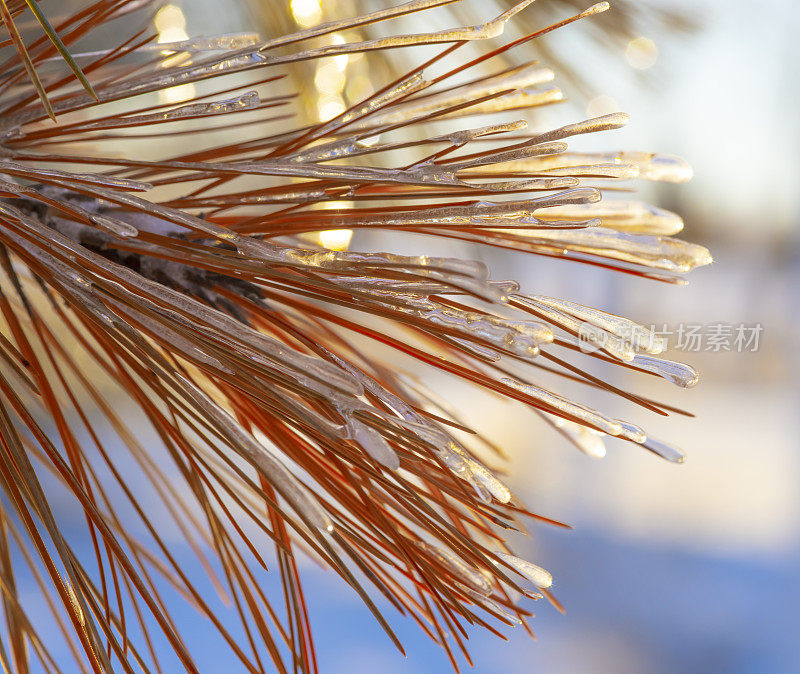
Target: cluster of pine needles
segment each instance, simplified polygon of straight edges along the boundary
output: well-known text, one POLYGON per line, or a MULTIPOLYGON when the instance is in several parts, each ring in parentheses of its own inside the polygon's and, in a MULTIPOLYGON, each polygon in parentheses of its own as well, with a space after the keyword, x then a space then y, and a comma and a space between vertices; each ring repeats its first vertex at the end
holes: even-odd
POLYGON ((504 627, 529 624, 526 597, 556 602, 549 572, 510 553, 502 535, 535 521, 560 525, 526 510, 486 463, 504 458, 501 449, 427 386, 422 371, 460 378, 465 385, 524 403, 587 454, 602 456, 605 438, 614 437, 678 462, 683 454, 627 421, 618 420, 539 384, 540 373, 611 392, 656 415, 681 411, 613 386, 589 371, 610 364, 691 387, 698 377, 690 367, 661 357, 666 345, 654 332, 628 319, 565 300, 528 293, 512 280, 493 280, 483 263, 453 258, 325 249, 309 232, 381 230, 385 240, 429 238, 501 248, 670 283, 711 260, 705 248, 672 237, 683 227, 678 215, 635 201, 611 199, 620 180, 686 181, 691 171, 679 158, 639 152, 581 152, 579 135, 616 130, 628 121, 622 112, 542 131, 529 128, 524 116, 563 98, 549 67, 525 60, 526 46, 554 29, 606 11, 604 2, 513 41, 502 41, 503 28, 532 1, 526 0, 482 24, 426 33, 394 35, 391 19, 449 4, 453 0, 419 0, 262 42, 255 34, 222 35, 157 45, 151 25, 160 3, 143 0, 95 0, 64 16, 41 9, 35 0, 0 0, 5 33, 0 48, 0 592, 6 629, 0 634, 0 662, 5 672, 199 672, 174 601, 189 603, 230 649, 231 671, 314 672, 317 665, 300 568, 311 559, 342 577, 402 651, 384 612, 388 607, 412 620, 447 652, 454 668, 466 660, 469 629, 479 627, 501 636, 504 627), (329 57, 376 54, 422 46, 417 66, 329 120, 298 124, 283 67, 329 57), (158 93, 187 84, 197 85, 193 99, 174 104, 158 93), (371 39, 331 44, 328 37, 369 25, 371 39), (278 573, 283 593, 272 597, 265 579, 278 573), (492 59, 514 55, 520 65, 496 69, 492 59), (47 608, 30 598, 33 584, 47 608))

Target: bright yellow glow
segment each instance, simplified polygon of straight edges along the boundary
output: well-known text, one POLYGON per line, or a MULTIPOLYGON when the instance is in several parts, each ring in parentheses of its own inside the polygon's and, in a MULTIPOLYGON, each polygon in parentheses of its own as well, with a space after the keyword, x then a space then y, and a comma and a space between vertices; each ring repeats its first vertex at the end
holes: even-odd
POLYGON ((187 101, 195 97, 195 87, 193 83, 188 83, 165 89, 159 90, 158 94, 161 102, 173 104, 187 101))
POLYGON ((188 35, 184 28, 178 27, 173 27, 159 32, 157 40, 159 44, 178 42, 180 42, 188 39, 188 35))
POLYGON ((353 231, 349 229, 338 229, 336 230, 328 230, 319 232, 319 240, 321 245, 327 249, 337 251, 347 250, 352 238, 353 231))
POLYGON ((366 137, 359 140, 359 144, 363 146, 369 147, 373 147, 379 142, 381 137, 380 134, 377 134, 372 136, 366 137))
POLYGON ((349 100, 354 101, 362 101, 371 95, 374 91, 370 79, 363 75, 359 75, 348 80, 346 87, 346 92, 349 100))
MULTIPOLYGON (((347 66, 349 57, 346 53, 333 57, 333 61, 337 70, 344 72, 347 66)), ((332 44, 337 45, 341 45, 346 44, 346 41, 342 35, 338 33, 332 34, 332 44)))
POLYGON ((592 118, 610 114, 614 112, 618 112, 620 108, 617 102, 609 96, 605 95, 600 95, 589 101, 586 110, 586 114, 588 118, 592 118))
POLYGON ((171 4, 163 7, 157 12, 154 20, 155 26, 158 31, 158 36, 157 40, 159 44, 182 41, 188 39, 188 35, 186 31, 186 18, 181 8, 171 4))
POLYGON ((315 86, 322 94, 337 95, 343 90, 345 82, 345 77, 344 73, 337 69, 335 63, 323 63, 318 65, 315 77, 315 86))
POLYGON ((647 69, 651 67, 656 63, 658 56, 658 50, 653 40, 646 37, 639 37, 629 41, 625 51, 625 57, 629 65, 634 68, 641 70, 647 69))
MULTIPOLYGON (((182 9, 176 5, 168 4, 161 8, 155 15, 154 23, 158 33, 157 40, 159 44, 177 42, 188 40, 188 35, 186 31, 186 18, 182 9)), ((158 95, 161 102, 170 104, 179 103, 191 99, 195 96, 195 88, 193 84, 189 83, 158 91, 158 95)), ((164 55, 173 53, 161 63, 163 67, 171 67, 188 61, 187 55, 183 53, 176 54, 165 50, 164 55)))
POLYGON ((168 4, 161 8, 156 14, 154 20, 156 29, 161 32, 176 28, 185 28, 186 24, 186 19, 182 9, 176 5, 168 4))
POLYGON ((323 97, 318 104, 318 114, 320 121, 327 121, 337 116, 346 110, 344 102, 340 96, 333 96, 329 97, 323 97))
POLYGON ((294 19, 300 26, 307 27, 317 24, 320 20, 322 15, 321 0, 291 0, 290 6, 290 10, 294 19))

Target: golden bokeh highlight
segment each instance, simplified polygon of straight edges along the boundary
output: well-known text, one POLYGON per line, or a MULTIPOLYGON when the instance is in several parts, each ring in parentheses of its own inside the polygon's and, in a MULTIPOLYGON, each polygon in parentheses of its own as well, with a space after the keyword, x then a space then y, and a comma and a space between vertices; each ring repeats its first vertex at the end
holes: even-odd
POLYGON ((638 37, 629 41, 626 47, 625 54, 626 60, 631 67, 640 70, 645 70, 653 66, 656 62, 658 58, 658 49, 655 43, 652 39, 645 37, 638 37))

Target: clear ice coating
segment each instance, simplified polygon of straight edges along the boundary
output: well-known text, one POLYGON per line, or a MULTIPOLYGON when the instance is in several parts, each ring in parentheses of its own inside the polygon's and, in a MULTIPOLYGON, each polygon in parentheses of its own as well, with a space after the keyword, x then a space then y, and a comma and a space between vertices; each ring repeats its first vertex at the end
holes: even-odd
POLYGON ((488 270, 483 263, 452 258, 439 258, 424 256, 405 256, 388 253, 366 253, 308 250, 296 248, 283 248, 260 241, 245 241, 239 239, 240 252, 275 263, 279 262, 310 267, 324 271, 337 272, 369 271, 377 276, 388 271, 391 277, 396 278, 392 271, 402 271, 406 274, 424 278, 441 282, 491 302, 499 300, 501 296, 500 291, 488 282, 488 270))
MULTIPOLYGON (((354 125, 355 130, 395 124, 421 118, 447 108, 452 108, 500 92, 510 90, 521 90, 532 86, 553 81, 554 75, 551 69, 535 64, 529 64, 515 68, 493 77, 486 78, 478 82, 465 84, 446 91, 429 95, 417 100, 413 99, 395 106, 390 110, 372 115, 362 123, 354 125)), ((475 114, 474 109, 480 107, 472 105, 460 114, 475 114)))
POLYGON ((439 460, 457 477, 471 484, 484 502, 490 503, 493 495, 504 503, 510 501, 511 494, 507 487, 494 477, 491 472, 472 458, 466 451, 462 449, 444 429, 435 425, 428 419, 419 413, 401 398, 393 394, 371 377, 335 354, 324 350, 330 359, 351 375, 362 385, 364 390, 374 395, 401 415, 403 419, 387 417, 391 422, 411 431, 424 442, 428 444, 439 460), (479 475, 475 475, 473 471, 477 471, 479 475))
POLYGON ((641 152, 632 152, 628 151, 611 154, 614 158, 622 161, 635 163, 639 169, 639 177, 647 180, 674 183, 685 183, 693 177, 693 171, 690 165, 685 160, 675 156, 641 152))
POLYGON ((553 341, 553 332, 545 325, 531 321, 516 321, 497 317, 483 313, 463 310, 445 306, 439 306, 430 310, 421 310, 417 313, 429 323, 456 330, 473 339, 478 340, 496 349, 514 354, 524 358, 532 358, 538 355, 541 344, 553 341))
POLYGON ((601 227, 636 234, 647 234, 661 236, 671 236, 680 232, 683 228, 683 220, 675 213, 640 202, 608 200, 603 200, 597 203, 582 205, 557 206, 538 212, 537 217, 544 221, 557 220, 580 220, 593 219, 598 220, 601 227))
MULTIPOLYGON (((112 217, 98 214, 72 203, 61 205, 64 211, 82 218, 109 233, 123 238, 134 237, 138 235, 138 230, 132 225, 112 217)), ((49 204, 52 200, 46 187, 40 191, 30 186, 25 186, 0 179, 0 191, 8 192, 16 196, 29 198, 31 200, 49 204)))
MULTIPOLYGON (((148 43, 138 45, 133 51, 134 53, 147 52, 185 52, 224 51, 256 46, 261 44, 259 34, 252 32, 240 32, 200 37, 195 37, 185 40, 170 42, 148 43)), ((114 50, 97 50, 77 52, 71 49, 70 54, 75 60, 101 57, 111 55, 114 50)), ((42 62, 60 61, 64 58, 60 55, 38 59, 42 62)), ((136 2, 128 2, 127 6, 131 8, 135 5, 141 5, 148 4, 152 0, 140 0, 136 2)))
POLYGON ((212 401, 210 397, 187 378, 177 372, 172 374, 181 385, 182 391, 225 435, 233 448, 246 460, 265 475, 272 485, 304 521, 321 532, 332 532, 334 528, 333 523, 316 500, 280 460, 241 427, 232 416, 212 401))
POLYGON ((617 349, 622 355, 623 360, 629 361, 634 359, 634 354, 629 350, 622 351, 627 345, 632 349, 643 350, 650 354, 658 354, 667 349, 667 341, 659 336, 651 329, 622 317, 569 301, 537 295, 530 299, 572 316, 581 321, 592 325, 606 332, 620 340, 617 349))
MULTIPOLYGON (((502 35, 506 24, 511 18, 533 2, 533 0, 522 0, 498 16, 484 23, 466 27, 426 33, 394 36, 361 42, 336 45, 330 45, 292 54, 290 60, 299 60, 396 47, 405 47, 422 44, 431 44, 490 39, 502 35)), ((279 62, 276 58, 273 62, 279 62)))
MULTIPOLYGON (((554 223, 539 217, 540 213, 548 214, 552 205, 569 203, 575 201, 581 203, 599 196, 595 190, 585 189, 561 192, 557 195, 521 201, 511 201, 497 202, 483 201, 464 205, 423 208, 407 211, 398 211, 376 215, 362 215, 346 213, 326 217, 325 226, 329 229, 351 229, 361 227, 440 227, 444 228, 457 227, 481 227, 502 228, 514 226, 529 225, 534 228, 556 227, 561 228, 586 226, 587 220, 573 223, 558 222, 554 223)), ((561 183, 553 185, 542 183, 543 187, 559 187, 561 183)), ((545 181, 552 184, 557 181, 545 181)))
POLYGON ((602 227, 593 227, 579 230, 521 230, 528 240, 561 249, 596 255, 621 261, 673 272, 687 272, 697 267, 712 263, 712 257, 705 247, 678 239, 659 236, 629 234, 602 227))
MULTIPOLYGON (((522 159, 513 166, 514 171, 567 172, 573 168, 583 168, 589 173, 593 167, 625 167, 629 173, 620 177, 641 179, 659 182, 682 183, 691 179, 693 172, 690 165, 683 159, 673 156, 639 152, 587 153, 568 151, 555 155, 551 155, 526 161, 522 159)), ((562 137, 554 131, 542 135, 548 139, 562 137)))
POLYGON ((559 411, 567 416, 572 417, 572 421, 589 425, 609 435, 617 436, 623 431, 619 423, 607 417, 596 411, 568 400, 543 388, 519 382, 509 378, 502 378, 501 381, 549 407, 559 411))
POLYGON ((108 128, 147 125, 162 122, 168 122, 204 116, 217 115, 256 109, 261 102, 256 91, 250 91, 232 98, 208 102, 193 103, 173 108, 165 111, 122 117, 116 117, 84 123, 80 129, 87 131, 108 128))
POLYGON ((546 589, 552 586, 553 582, 552 576, 549 572, 542 568, 516 556, 502 552, 496 552, 495 554, 515 570, 519 574, 527 579, 539 588, 546 589))
POLYGON ((117 190, 145 191, 153 188, 151 184, 129 179, 93 173, 79 173, 67 172, 54 169, 37 167, 33 168, 24 164, 0 158, 0 173, 29 179, 42 181, 47 178, 81 184, 86 183, 93 186, 110 187, 117 190))
POLYGON ((502 354, 488 347, 470 342, 464 339, 455 337, 449 337, 446 339, 455 344, 464 351, 478 358, 492 362, 498 361, 502 358, 502 354))
POLYGON ((202 37, 195 37, 181 41, 142 45, 138 50, 176 51, 224 51, 256 46, 261 44, 259 34, 252 32, 240 32, 202 37))
POLYGON ((550 322, 578 335, 579 345, 582 351, 589 352, 601 349, 619 360, 630 361, 634 358, 634 350, 632 344, 617 336, 606 331, 592 323, 578 318, 566 312, 541 301, 538 296, 531 298, 520 296, 515 296, 515 300, 534 309, 537 313, 541 314, 550 322))
POLYGON ((192 340, 180 334, 176 331, 160 323, 149 316, 117 301, 112 298, 106 298, 106 302, 115 308, 116 312, 142 325, 145 329, 159 340, 167 343, 176 351, 182 354, 190 360, 194 359, 232 375, 233 371, 218 360, 198 348, 192 340))

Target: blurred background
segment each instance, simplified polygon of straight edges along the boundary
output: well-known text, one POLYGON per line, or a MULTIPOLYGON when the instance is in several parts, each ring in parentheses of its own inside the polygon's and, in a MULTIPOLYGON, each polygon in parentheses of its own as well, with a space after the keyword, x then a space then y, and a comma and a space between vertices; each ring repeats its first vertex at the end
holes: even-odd
MULTIPOLYGON (((615 673, 639 672, 800 672, 800 406, 799 373, 800 312, 800 62, 794 42, 800 31, 800 7, 790 0, 723 0, 640 2, 628 0, 601 17, 605 28, 576 24, 548 37, 541 59, 556 68, 557 82, 571 101, 544 109, 528 119, 534 127, 551 127, 618 109, 631 114, 627 129, 580 142, 591 150, 645 150, 681 155, 693 165, 696 177, 687 185, 648 184, 641 198, 682 214, 687 225, 682 237, 710 247, 716 263, 691 274, 689 287, 677 287, 530 256, 464 247, 453 254, 484 259, 503 278, 516 278, 526 290, 591 305, 670 329, 674 346, 680 324, 700 325, 701 347, 672 353, 701 371, 701 382, 693 391, 677 390, 655 378, 635 378, 611 368, 606 374, 613 383, 692 411, 697 418, 673 417, 667 421, 640 411, 632 419, 683 448, 689 457, 683 465, 671 465, 629 445, 609 443, 608 456, 599 462, 579 453, 521 406, 474 394, 444 377, 427 382, 511 454, 508 481, 531 510, 572 524, 574 531, 534 526, 531 537, 515 540, 517 553, 553 571, 565 615, 542 603, 536 607, 536 643, 519 631, 507 645, 486 633, 473 632, 471 646, 477 672, 615 673), (729 346, 715 349, 709 335, 717 325, 732 326, 729 346), (758 344, 735 346, 738 326, 758 331, 758 344)), ((308 563, 306 582, 321 669, 326 672, 447 672, 447 658, 411 622, 393 621, 409 655, 404 659, 393 648, 353 593, 308 563)), ((254 29, 267 36, 388 3, 303 0, 174 0, 171 18, 161 15, 165 43, 190 35, 254 29)), ((346 102, 382 85, 393 64, 371 70, 353 63, 344 75, 310 73, 303 102, 310 116, 334 116, 346 102)), ((441 26, 486 21, 507 4, 488 0, 465 0, 435 15, 441 26)), ((589 5, 559 0, 539 0, 525 11, 525 26, 532 30, 589 5)), ((197 643, 204 672, 229 672, 230 656, 213 641, 197 643)), ((583 389, 581 399, 619 417, 631 413, 629 405, 583 389)), ((388 247, 387 240, 369 232, 349 243, 354 250, 388 247)), ((420 240, 391 241, 392 250, 419 250, 420 240)), ((405 22, 409 30, 430 30, 418 16, 405 22)), ((505 40, 526 32, 512 24, 505 40)))

